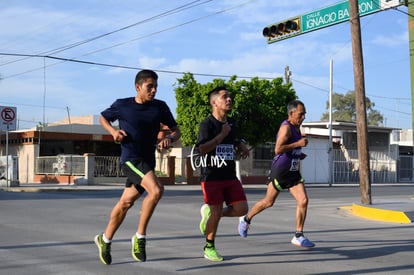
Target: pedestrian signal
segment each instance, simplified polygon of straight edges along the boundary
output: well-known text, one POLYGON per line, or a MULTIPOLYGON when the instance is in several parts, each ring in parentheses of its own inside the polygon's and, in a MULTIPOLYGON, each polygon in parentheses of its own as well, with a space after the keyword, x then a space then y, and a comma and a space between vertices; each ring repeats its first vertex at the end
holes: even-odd
POLYGON ((263 36, 264 36, 268 39, 268 43, 275 42, 272 40, 279 40, 284 39, 291 36, 300 34, 301 29, 300 26, 300 19, 298 18, 295 18, 284 21, 275 23, 265 27, 263 30, 263 36))

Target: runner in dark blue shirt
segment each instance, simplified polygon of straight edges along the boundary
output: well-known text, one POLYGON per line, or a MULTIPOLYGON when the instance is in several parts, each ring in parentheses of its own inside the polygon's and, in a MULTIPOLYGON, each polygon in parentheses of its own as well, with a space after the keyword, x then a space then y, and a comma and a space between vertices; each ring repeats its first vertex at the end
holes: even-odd
POLYGON ((104 128, 113 136, 114 141, 121 144, 121 168, 127 177, 126 186, 120 199, 113 209, 106 229, 103 233, 95 236, 95 242, 98 247, 100 259, 104 264, 111 264, 111 240, 124 219, 128 211, 143 192, 148 191, 142 203, 140 218, 137 230, 131 239, 132 249, 132 257, 138 261, 146 261, 146 232, 148 224, 158 202, 162 196, 164 188, 154 173, 155 163, 155 150, 157 146, 161 149, 169 148, 172 142, 177 141, 181 135, 174 118, 165 102, 154 99, 157 89, 158 75, 152 70, 141 70, 136 76, 135 80, 136 96, 117 100, 108 108, 101 113, 100 122, 104 128), (167 136, 157 144, 157 137, 161 125, 168 126, 172 133, 167 136), (119 122, 119 127, 111 126, 114 121, 119 122))

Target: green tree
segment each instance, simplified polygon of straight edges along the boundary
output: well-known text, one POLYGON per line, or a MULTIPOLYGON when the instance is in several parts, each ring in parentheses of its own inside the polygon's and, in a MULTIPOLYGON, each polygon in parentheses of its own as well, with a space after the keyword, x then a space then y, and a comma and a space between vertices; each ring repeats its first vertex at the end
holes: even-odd
MULTIPOLYGON (((333 93, 332 98, 332 120, 335 121, 356 122, 355 91, 350 91, 344 95, 337 93, 333 93)), ((365 99, 366 105, 367 117, 367 121, 368 125, 377 126, 381 125, 384 120, 383 115, 378 111, 374 109, 375 104, 367 96, 365 99)), ((326 106, 327 112, 323 113, 321 119, 323 121, 329 121, 329 101, 327 101, 326 106)))
POLYGON ((244 137, 248 141, 251 146, 274 140, 280 124, 287 116, 286 104, 290 101, 297 98, 296 94, 290 83, 284 85, 282 78, 276 78, 270 81, 256 78, 252 78, 250 81, 244 80, 237 80, 237 76, 233 76, 227 81, 220 79, 215 79, 211 82, 205 84, 201 84, 196 81, 191 73, 186 73, 181 79, 177 79, 175 90, 177 105, 177 121, 180 127, 182 133, 181 140, 184 146, 192 145, 196 143, 199 125, 202 120, 211 113, 211 108, 208 101, 208 93, 215 87, 224 85, 228 89, 232 96, 233 102, 233 109, 230 115, 236 118, 239 128, 240 136, 244 137))

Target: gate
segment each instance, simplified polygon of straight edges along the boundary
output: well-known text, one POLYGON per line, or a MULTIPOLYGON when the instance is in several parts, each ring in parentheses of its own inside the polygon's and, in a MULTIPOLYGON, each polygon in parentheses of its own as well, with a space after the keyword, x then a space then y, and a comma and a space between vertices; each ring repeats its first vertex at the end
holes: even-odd
POLYGON ((414 169, 413 160, 413 156, 411 155, 400 155, 399 159, 398 178, 399 182, 413 182, 413 173, 414 169))

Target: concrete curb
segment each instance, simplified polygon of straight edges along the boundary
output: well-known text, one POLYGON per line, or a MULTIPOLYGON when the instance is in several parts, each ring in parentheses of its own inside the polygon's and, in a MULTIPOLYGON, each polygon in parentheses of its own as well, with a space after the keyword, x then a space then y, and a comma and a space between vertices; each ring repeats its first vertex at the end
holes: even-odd
POLYGON ((75 192, 100 191, 113 190, 122 189, 124 186, 106 185, 99 186, 77 185, 63 185, 61 186, 33 186, 11 187, 6 187, 0 188, 0 192, 25 192, 29 193, 32 192, 36 193, 45 192, 75 192))
POLYGON ((408 212, 393 210, 376 208, 372 207, 359 205, 354 203, 352 206, 343 206, 339 208, 350 212, 354 215, 363 218, 380 221, 391 222, 398 223, 409 224, 413 222, 412 217, 413 212, 408 212))
POLYGON ((4 188, 0 189, 1 191, 10 192, 24 192, 31 193, 50 192, 81 192, 90 191, 94 191, 96 190, 88 189, 83 189, 71 188, 73 189, 67 188, 29 188, 31 187, 25 188, 13 188, 14 187, 7 189, 8 188, 4 188))

